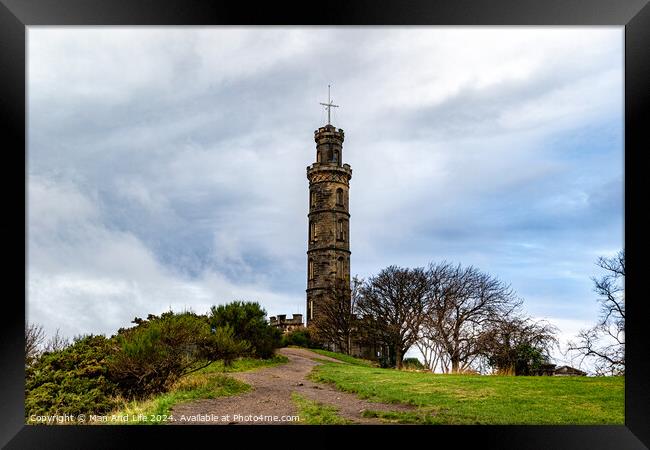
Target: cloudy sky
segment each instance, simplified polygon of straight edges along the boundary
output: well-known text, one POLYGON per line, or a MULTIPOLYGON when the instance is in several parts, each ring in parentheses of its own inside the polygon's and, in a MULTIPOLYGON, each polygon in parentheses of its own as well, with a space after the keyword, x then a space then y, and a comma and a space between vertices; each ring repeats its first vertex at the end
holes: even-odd
POLYGON ((327 85, 332 84, 332 97, 338 105, 331 122, 346 131, 343 159, 353 167, 350 196, 351 272, 365 278, 392 264, 413 267, 444 260, 475 266, 510 283, 525 302, 526 312, 559 326, 563 340, 595 322, 598 312, 590 277, 600 273, 594 263, 598 256, 611 256, 623 247, 623 27, 467 28, 445 27, 278 27, 100 28, 28 27, 28 321, 42 324, 50 336, 58 327, 66 337, 90 332, 110 335, 137 316, 189 308, 202 314, 212 305, 239 299, 259 301, 270 315, 305 311, 308 186, 305 168, 315 160, 314 130, 327 120, 319 102, 327 100, 327 85))

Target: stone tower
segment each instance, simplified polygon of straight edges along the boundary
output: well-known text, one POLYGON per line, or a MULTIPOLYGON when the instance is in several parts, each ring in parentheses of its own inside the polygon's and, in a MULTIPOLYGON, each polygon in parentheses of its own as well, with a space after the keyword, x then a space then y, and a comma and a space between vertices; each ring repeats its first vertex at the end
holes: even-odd
POLYGON ((352 174, 351 166, 342 163, 342 146, 344 139, 344 131, 329 124, 315 130, 316 154, 316 162, 307 167, 307 177, 309 181, 309 213, 307 263, 307 297, 306 320, 308 325, 318 314, 318 306, 324 297, 331 295, 334 288, 343 287, 347 293, 350 288, 349 199, 349 184, 352 174))

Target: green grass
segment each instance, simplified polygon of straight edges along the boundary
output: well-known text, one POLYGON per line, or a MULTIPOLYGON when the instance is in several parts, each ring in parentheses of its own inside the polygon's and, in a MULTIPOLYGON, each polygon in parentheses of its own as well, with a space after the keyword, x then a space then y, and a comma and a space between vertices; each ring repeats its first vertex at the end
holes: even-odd
POLYGON ((376 367, 375 363, 371 361, 357 358, 347 355, 330 351, 318 349, 306 349, 316 353, 333 358, 347 363, 353 365, 369 367, 376 367))
POLYGON ((300 422, 309 425, 328 425, 351 424, 352 422, 339 416, 337 408, 310 400, 296 393, 292 393, 292 400, 298 408, 298 415, 300 418, 300 422))
POLYGON ((274 366, 288 362, 286 357, 279 355, 272 358, 264 360, 249 358, 241 358, 233 362, 231 366, 224 368, 223 363, 216 362, 205 368, 181 378, 169 391, 158 395, 146 400, 136 401, 124 401, 119 409, 108 414, 108 423, 115 424, 158 424, 166 422, 174 405, 192 400, 207 399, 240 394, 249 391, 251 386, 223 374, 259 369, 274 366))
POLYGON ((125 402, 120 409, 108 414, 110 424, 159 424, 167 421, 173 406, 179 403, 200 399, 206 399, 239 394, 246 392, 250 389, 249 385, 229 377, 219 374, 192 374, 182 379, 169 391, 147 400, 125 402))
POLYGON ((248 371, 253 370, 276 366, 281 364, 285 364, 289 361, 287 357, 280 355, 276 355, 269 359, 240 358, 234 361, 231 366, 224 367, 223 362, 219 361, 214 362, 209 366, 196 372, 198 373, 223 373, 248 371))
POLYGON ((416 411, 405 413, 391 413, 367 411, 366 416, 383 418, 388 421, 404 423, 455 424, 624 424, 624 377, 528 377, 461 375, 448 375, 403 371, 362 366, 327 363, 315 368, 310 377, 315 381, 333 383, 341 390, 357 393, 360 397, 379 402, 412 404, 418 407, 416 411))

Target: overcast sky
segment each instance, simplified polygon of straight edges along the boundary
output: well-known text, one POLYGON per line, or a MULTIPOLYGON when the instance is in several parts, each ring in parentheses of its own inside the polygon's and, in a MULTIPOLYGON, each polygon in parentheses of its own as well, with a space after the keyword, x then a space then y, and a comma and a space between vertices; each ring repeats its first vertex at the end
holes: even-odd
POLYGON ((313 131, 327 121, 319 102, 327 100, 327 85, 332 84, 333 124, 345 130, 343 158, 353 169, 350 193, 351 272, 365 278, 392 264, 413 267, 444 260, 475 266, 511 284, 524 301, 528 314, 559 326, 563 340, 595 322, 599 311, 590 277, 601 273, 594 263, 598 256, 612 256, 623 247, 623 27, 474 27, 278 27, 100 28, 28 27, 28 321, 42 324, 49 336, 58 328, 66 336, 90 333, 113 334, 137 316, 189 308, 203 314, 212 305, 240 299, 260 302, 270 315, 305 312, 308 187, 305 167, 315 161, 313 131))

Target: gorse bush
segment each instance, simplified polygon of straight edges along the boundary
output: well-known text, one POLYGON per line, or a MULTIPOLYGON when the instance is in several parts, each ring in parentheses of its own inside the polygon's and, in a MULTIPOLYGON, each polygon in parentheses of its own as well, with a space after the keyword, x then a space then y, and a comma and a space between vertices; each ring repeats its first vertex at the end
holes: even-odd
POLYGON ((237 339, 244 340, 250 344, 250 355, 265 359, 272 357, 275 349, 281 346, 281 341, 282 333, 277 328, 270 326, 266 320, 266 312, 257 302, 247 302, 235 301, 225 305, 214 306, 211 308, 210 323, 213 328, 228 326, 232 327, 234 335, 237 339))
POLYGON ((111 410, 115 405, 113 398, 118 388, 108 377, 107 360, 114 351, 111 341, 103 336, 94 336, 90 335, 76 339, 73 344, 62 350, 43 354, 26 369, 26 388, 25 411, 27 421, 33 415, 57 415, 100 414, 111 410))
POLYGON ((217 360, 223 360, 226 365, 249 349, 249 343, 235 339, 232 328, 227 325, 211 328, 206 316, 201 316, 188 312, 180 313, 166 312, 160 316, 150 315, 147 320, 137 319, 133 321, 138 325, 129 329, 121 329, 115 339, 118 349, 108 361, 108 372, 112 381, 118 385, 122 394, 127 397, 142 398, 155 393, 163 392, 184 375, 204 367, 217 360))
POLYGON ((159 316, 150 315, 145 319, 135 318, 133 327, 120 329, 116 335, 108 339, 103 336, 88 336, 75 339, 71 346, 55 345, 48 347, 50 351, 42 352, 38 347, 45 337, 34 327, 27 327, 26 334, 31 347, 26 347, 26 415, 29 422, 30 415, 97 414, 106 413, 116 406, 118 399, 142 399, 168 390, 183 376, 202 369, 217 360, 228 366, 237 358, 248 355, 264 358, 273 357, 274 349, 279 346, 281 333, 266 323, 264 310, 256 303, 235 302, 229 305, 214 307, 210 316, 185 312, 181 313, 167 312, 159 316))

